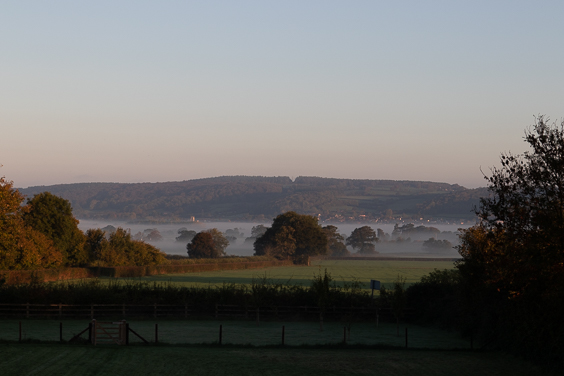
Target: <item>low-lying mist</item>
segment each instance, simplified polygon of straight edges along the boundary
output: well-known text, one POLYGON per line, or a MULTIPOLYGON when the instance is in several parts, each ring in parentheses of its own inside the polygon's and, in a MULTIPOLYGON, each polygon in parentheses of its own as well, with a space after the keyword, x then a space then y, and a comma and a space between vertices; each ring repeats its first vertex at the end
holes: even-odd
MULTIPOLYGON (((187 256, 186 242, 177 242, 175 238, 179 236, 179 230, 183 229, 198 232, 212 228, 216 228, 224 233, 230 229, 237 229, 240 236, 236 239, 231 239, 226 251, 227 255, 240 256, 252 256, 254 252, 252 241, 245 241, 246 238, 251 236, 251 227, 261 224, 268 227, 271 223, 225 222, 196 222, 169 224, 136 224, 107 220, 80 220, 79 228, 83 231, 93 228, 103 228, 107 226, 120 227, 129 230, 132 236, 141 233, 147 234, 151 230, 157 229, 161 236, 161 240, 144 240, 168 254, 187 256)), ((401 242, 393 241, 381 241, 376 244, 377 256, 389 256, 408 257, 412 256, 423 257, 458 257, 458 252, 453 248, 444 249, 428 248, 423 246, 423 242, 429 239, 429 235, 424 238, 412 236, 410 240, 401 242)), ((441 231, 434 238, 438 240, 448 240, 454 247, 459 244, 457 233, 459 228, 468 228, 470 224, 455 225, 451 224, 431 225, 441 231)), ((355 228, 361 227, 368 224, 332 223, 322 223, 322 227, 329 224, 338 227, 339 231, 345 238, 349 236, 355 228)), ((394 228, 394 224, 369 224, 374 230, 381 229, 391 237, 394 228)), ((357 255, 352 248, 348 247, 352 256, 357 255)))

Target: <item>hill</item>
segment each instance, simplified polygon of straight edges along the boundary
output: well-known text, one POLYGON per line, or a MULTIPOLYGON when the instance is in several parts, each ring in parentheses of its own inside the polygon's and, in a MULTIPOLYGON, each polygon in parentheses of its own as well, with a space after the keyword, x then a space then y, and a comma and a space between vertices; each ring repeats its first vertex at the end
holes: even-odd
POLYGON ((174 182, 146 183, 82 183, 31 187, 19 190, 28 197, 41 192, 47 191, 71 201, 76 217, 83 219, 115 219, 133 221, 187 221, 194 217, 200 220, 269 220, 278 214, 291 210, 301 213, 319 216, 321 220, 352 221, 412 217, 464 219, 474 218, 472 209, 487 192, 486 188, 470 189, 454 184, 413 181, 337 179, 314 177, 298 177, 293 181, 288 177, 225 176, 221 177, 174 182))

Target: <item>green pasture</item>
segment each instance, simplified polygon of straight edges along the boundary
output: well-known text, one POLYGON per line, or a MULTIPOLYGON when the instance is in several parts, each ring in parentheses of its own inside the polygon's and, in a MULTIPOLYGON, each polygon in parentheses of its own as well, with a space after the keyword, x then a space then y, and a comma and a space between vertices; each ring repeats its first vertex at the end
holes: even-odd
POLYGON ((309 286, 313 277, 327 270, 339 285, 356 281, 361 282, 364 288, 368 289, 370 279, 380 280, 383 284, 391 284, 400 276, 409 284, 419 281, 421 277, 430 273, 435 269, 451 269, 455 265, 450 261, 407 261, 385 260, 326 260, 314 262, 309 266, 297 266, 277 267, 261 269, 232 270, 178 274, 157 275, 138 278, 122 278, 126 280, 137 280, 149 282, 168 283, 183 286, 197 287, 218 286, 226 283, 251 285, 253 278, 266 278, 275 283, 309 286))
MULTIPOLYGON (((405 329, 408 329, 408 346, 415 348, 444 349, 470 349, 469 338, 462 338, 458 333, 413 325, 400 324, 400 336, 397 335, 397 326, 392 323, 382 323, 336 322, 328 321, 324 322, 322 331, 319 322, 274 322, 270 321, 257 323, 252 320, 247 321, 233 320, 161 320, 137 320, 129 321, 130 327, 148 341, 155 341, 155 324, 158 324, 159 342, 170 344, 211 344, 219 341, 219 325, 222 325, 222 342, 226 344, 264 346, 273 346, 281 344, 283 325, 285 330, 285 344, 289 346, 339 344, 344 340, 344 328, 347 327, 347 343, 360 345, 405 346, 405 329)), ((59 322, 63 323, 63 339, 67 341, 88 327, 89 320, 0 320, 0 341, 17 341, 19 337, 19 321, 22 325, 22 340, 59 341, 59 322)), ((130 334, 130 342, 142 344, 141 340, 130 334)))
POLYGON ((73 375, 122 375, 156 375, 167 376, 171 375, 264 376, 320 375, 324 376, 360 374, 366 375, 407 376, 439 376, 443 375, 472 376, 525 376, 546 374, 536 367, 517 359, 495 352, 392 350, 358 349, 250 348, 236 347, 124 346, 90 346, 28 343, 30 344, 0 344, 0 373, 5 376, 26 375, 58 376, 73 375))

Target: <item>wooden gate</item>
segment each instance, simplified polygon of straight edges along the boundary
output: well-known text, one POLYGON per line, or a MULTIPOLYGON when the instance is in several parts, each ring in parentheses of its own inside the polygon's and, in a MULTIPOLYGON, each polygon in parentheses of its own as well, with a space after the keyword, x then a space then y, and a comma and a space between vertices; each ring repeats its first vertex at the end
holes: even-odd
POLYGON ((126 345, 127 329, 125 320, 116 322, 99 322, 93 319, 92 324, 92 335, 91 340, 93 345, 102 344, 111 344, 126 345))

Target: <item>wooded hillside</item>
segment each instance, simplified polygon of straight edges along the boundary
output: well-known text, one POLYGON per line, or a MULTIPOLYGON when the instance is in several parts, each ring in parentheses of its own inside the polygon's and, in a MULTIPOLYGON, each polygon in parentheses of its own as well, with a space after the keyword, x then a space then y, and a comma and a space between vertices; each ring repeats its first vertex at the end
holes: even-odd
POLYGON ((193 216, 200 220, 205 219, 253 220, 270 219, 280 213, 291 211, 312 215, 321 215, 321 219, 331 219, 339 221, 380 218, 396 218, 400 216, 414 216, 458 218, 473 218, 472 207, 477 205, 480 197, 487 194, 485 188, 467 189, 455 184, 413 181, 335 179, 314 177, 298 177, 293 181, 288 177, 271 177, 228 176, 175 182, 125 184, 121 183, 84 183, 31 187, 19 190, 28 197, 46 191, 69 200, 72 205, 75 216, 84 219, 102 218, 135 221, 188 220, 193 216))

